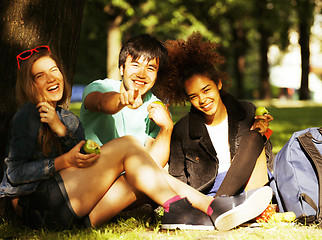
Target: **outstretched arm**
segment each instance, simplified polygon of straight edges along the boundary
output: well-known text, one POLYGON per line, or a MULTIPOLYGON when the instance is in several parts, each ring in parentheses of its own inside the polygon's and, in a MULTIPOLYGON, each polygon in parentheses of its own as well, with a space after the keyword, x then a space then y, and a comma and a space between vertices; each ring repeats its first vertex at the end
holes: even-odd
POLYGON ((102 112, 108 114, 114 114, 121 110, 124 106, 121 104, 120 100, 119 93, 115 92, 106 92, 104 93, 96 91, 95 92, 89 93, 86 97, 84 101, 84 104, 85 108, 92 112, 102 112))
POLYGON ((89 93, 84 100, 84 104, 85 108, 92 112, 101 112, 112 115, 118 112, 126 106, 135 109, 141 106, 143 102, 138 90, 129 90, 124 92, 120 93, 112 91, 110 92, 99 92, 97 91, 89 93))

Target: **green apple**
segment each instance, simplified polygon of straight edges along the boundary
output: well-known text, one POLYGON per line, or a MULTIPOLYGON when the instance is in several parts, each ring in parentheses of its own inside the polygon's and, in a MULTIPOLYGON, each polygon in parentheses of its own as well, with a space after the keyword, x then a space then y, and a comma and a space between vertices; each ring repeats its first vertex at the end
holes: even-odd
POLYGON ((95 140, 89 139, 85 142, 85 143, 83 147, 85 152, 89 154, 94 153, 99 154, 100 152, 100 148, 99 144, 94 141, 95 140))
POLYGON ((267 114, 269 113, 267 109, 264 107, 257 107, 255 112, 255 116, 257 116, 267 114))
POLYGON ((160 105, 164 107, 165 107, 164 103, 161 101, 157 100, 157 101, 152 102, 160 105))

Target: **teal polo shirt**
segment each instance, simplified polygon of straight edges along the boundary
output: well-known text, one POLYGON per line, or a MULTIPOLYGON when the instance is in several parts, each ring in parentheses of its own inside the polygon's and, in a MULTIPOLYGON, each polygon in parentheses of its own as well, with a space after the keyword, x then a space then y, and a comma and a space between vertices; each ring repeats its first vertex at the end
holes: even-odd
POLYGON ((109 141, 122 136, 129 135, 135 136, 144 145, 148 136, 156 138, 160 130, 159 126, 149 119, 148 115, 147 106, 153 102, 159 100, 156 96, 154 96, 150 90, 145 97, 144 102, 138 109, 132 109, 125 107, 116 114, 110 115, 99 112, 91 112, 84 107, 84 100, 88 94, 95 91, 104 92, 120 92, 121 80, 105 79, 103 80, 97 80, 89 84, 84 90, 82 99, 82 103, 80 111, 80 119, 84 129, 86 139, 92 139, 101 145, 105 144, 109 141))

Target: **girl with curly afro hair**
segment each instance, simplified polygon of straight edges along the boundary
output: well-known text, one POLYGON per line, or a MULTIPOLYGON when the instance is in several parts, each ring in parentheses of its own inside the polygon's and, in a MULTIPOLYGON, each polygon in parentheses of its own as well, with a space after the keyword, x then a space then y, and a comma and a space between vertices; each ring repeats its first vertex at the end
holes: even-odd
POLYGON ((190 112, 176 123, 173 130, 171 141, 171 148, 169 162, 169 170, 170 174, 206 194, 213 196, 227 195, 232 196, 244 191, 261 187, 268 183, 267 163, 272 161, 272 148, 271 143, 265 135, 269 126, 269 122, 274 119, 271 115, 255 116, 255 107, 251 102, 238 100, 223 90, 228 80, 228 75, 221 70, 221 66, 224 62, 224 58, 219 55, 217 50, 218 46, 215 42, 205 41, 200 33, 194 33, 186 40, 169 40, 165 43, 168 50, 168 77, 162 79, 164 97, 168 99, 170 103, 183 104, 189 100, 191 104, 190 112))
POLYGON ((168 52, 168 65, 166 75, 159 79, 159 96, 172 104, 184 104, 189 99, 183 87, 184 81, 192 76, 201 72, 206 73, 217 85, 220 79, 220 81, 225 84, 225 88, 228 87, 228 81, 229 79, 227 74, 218 70, 224 62, 224 58, 218 54, 217 50, 218 46, 216 43, 208 41, 203 41, 200 33, 193 33, 188 39, 187 41, 181 40, 169 40, 165 42, 168 52))

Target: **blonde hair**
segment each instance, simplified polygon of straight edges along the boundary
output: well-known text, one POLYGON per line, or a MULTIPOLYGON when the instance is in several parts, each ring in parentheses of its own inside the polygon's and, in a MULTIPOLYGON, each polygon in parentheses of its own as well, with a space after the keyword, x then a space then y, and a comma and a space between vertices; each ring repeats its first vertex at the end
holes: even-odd
MULTIPOLYGON (((58 59, 53 55, 51 51, 42 50, 38 52, 33 52, 30 58, 20 61, 20 68, 17 69, 16 96, 16 100, 19 107, 20 106, 29 101, 35 105, 36 105, 40 102, 48 101, 45 96, 39 89, 34 81, 34 77, 32 73, 32 68, 34 63, 39 59, 43 57, 50 57, 56 62, 57 66, 62 74, 64 83, 64 87, 62 99, 57 102, 57 105, 63 106, 68 100, 70 96, 71 91, 71 87, 66 79, 64 71, 62 66, 58 59)), ((49 156, 50 152, 52 151, 52 147, 55 147, 58 153, 62 154, 62 149, 58 140, 55 134, 51 130, 47 124, 43 123, 39 132, 38 139, 38 144, 42 149, 45 156, 49 156)))

